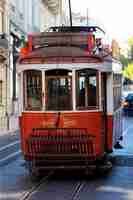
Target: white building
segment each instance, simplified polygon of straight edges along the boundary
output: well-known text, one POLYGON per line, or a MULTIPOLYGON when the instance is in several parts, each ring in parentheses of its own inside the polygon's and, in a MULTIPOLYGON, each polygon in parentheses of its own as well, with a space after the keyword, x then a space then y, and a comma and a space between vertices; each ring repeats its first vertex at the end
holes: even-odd
POLYGON ((9 116, 9 128, 13 128, 17 126, 18 126, 17 118, 18 112, 17 93, 18 95, 17 88, 17 81, 18 77, 16 77, 16 84, 13 82, 15 74, 13 77, 14 72, 13 71, 14 68, 13 63, 13 57, 14 59, 13 52, 13 43, 14 39, 19 38, 20 40, 22 35, 27 36, 27 33, 33 32, 37 32, 46 30, 48 27, 52 26, 59 25, 61 21, 62 4, 62 0, 9 0, 9 15, 10 21, 9 25, 10 37, 10 85, 10 96, 11 108, 8 114, 9 116), (14 85, 16 85, 16 94, 14 96, 14 85), (13 125, 14 127, 11 126, 13 125))
POLYGON ((56 25, 59 24, 60 19, 61 5, 61 1, 63 0, 10 0, 10 28, 12 32, 15 28, 15 31, 22 33, 34 32, 39 31, 43 31, 46 26, 46 28, 52 25, 56 25))
POLYGON ((17 86, 16 89, 16 100, 14 104, 13 97, 13 41, 15 37, 20 39, 22 35, 26 35, 30 32, 34 32, 43 31, 47 29, 48 27, 62 24, 62 7, 63 9, 62 2, 64 0, 0 0, 0 126, 0 130, 14 129, 18 128, 17 107, 17 86), (2 38, 1 36, 2 32, 2 38))
POLYGON ((7 0, 1 0, 0 3, 0 131, 4 129, 9 127, 8 113, 9 107, 9 91, 10 84, 9 81, 10 76, 9 65, 9 57, 8 38, 9 31, 8 24, 8 4, 7 0))

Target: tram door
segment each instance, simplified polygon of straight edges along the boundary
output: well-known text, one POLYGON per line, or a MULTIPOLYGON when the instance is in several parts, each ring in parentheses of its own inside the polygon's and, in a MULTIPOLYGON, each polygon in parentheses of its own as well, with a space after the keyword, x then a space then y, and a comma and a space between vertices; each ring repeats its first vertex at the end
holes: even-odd
POLYGON ((101 96, 102 112, 102 139, 103 143, 102 143, 103 145, 102 147, 104 152, 105 151, 107 150, 107 91, 106 93, 107 85, 107 74, 105 73, 101 73, 101 96))
POLYGON ((47 110, 71 110, 72 108, 72 97, 71 78, 67 76, 53 77, 55 76, 51 77, 47 77, 46 82, 46 91, 47 99, 46 106, 47 110))

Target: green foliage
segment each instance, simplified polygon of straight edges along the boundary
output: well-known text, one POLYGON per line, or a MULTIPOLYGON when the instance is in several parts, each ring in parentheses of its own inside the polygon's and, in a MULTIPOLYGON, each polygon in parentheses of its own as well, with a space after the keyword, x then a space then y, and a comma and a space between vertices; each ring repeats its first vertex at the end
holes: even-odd
POLYGON ((122 54, 120 54, 120 60, 124 68, 129 66, 128 65, 128 64, 132 64, 133 62, 133 36, 131 37, 129 37, 128 42, 128 55, 126 56, 122 54))
POLYGON ((131 80, 133 80, 133 63, 129 63, 127 67, 124 68, 123 72, 123 76, 128 79, 131 80))
POLYGON ((130 62, 133 62, 133 36, 128 39, 129 53, 129 58, 130 62))
POLYGON ((128 39, 128 43, 129 47, 133 46, 133 37, 131 37, 128 39))
POLYGON ((122 54, 120 54, 120 62, 121 62, 123 66, 127 66, 129 62, 129 61, 128 57, 126 57, 122 54))
POLYGON ((26 39, 24 35, 22 35, 21 38, 21 48, 23 48, 27 47, 27 44, 26 39))

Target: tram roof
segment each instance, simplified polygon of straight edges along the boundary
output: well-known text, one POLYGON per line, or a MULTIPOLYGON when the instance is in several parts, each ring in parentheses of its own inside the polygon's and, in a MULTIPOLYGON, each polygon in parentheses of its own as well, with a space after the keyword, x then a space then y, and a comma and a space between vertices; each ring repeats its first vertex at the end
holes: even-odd
POLYGON ((61 26, 55 27, 50 27, 49 32, 35 33, 29 35, 28 40, 28 47, 24 48, 26 51, 26 55, 25 53, 21 55, 20 56, 18 61, 19 65, 23 65, 24 64, 28 65, 32 64, 52 64, 56 65, 61 64, 72 64, 76 63, 79 65, 80 63, 85 64, 90 64, 94 65, 96 64, 100 64, 102 69, 103 62, 107 64, 107 69, 103 67, 105 72, 106 71, 111 71, 111 63, 113 63, 114 62, 110 49, 103 46, 102 51, 101 53, 99 50, 99 54, 91 53, 88 50, 88 32, 95 32, 98 30, 102 31, 104 33, 102 29, 97 26, 81 26, 67 27, 61 26))
POLYGON ((94 32, 99 31, 99 30, 105 34, 105 31, 101 28, 98 26, 71 26, 73 27, 67 26, 52 26, 54 27, 50 27, 48 30, 48 31, 59 32, 71 32, 75 33, 82 32, 94 32))
MULTIPOLYGON (((104 61, 104 57, 99 55, 89 55, 88 52, 83 49, 79 47, 73 46, 53 46, 55 47, 50 47, 44 48, 46 47, 34 49, 35 50, 28 53, 28 54, 19 58, 19 63, 35 63, 33 62, 40 64, 44 62, 45 63, 51 63, 55 62, 56 63, 60 62, 67 63, 67 62, 78 63, 82 60, 83 63, 93 63, 102 62, 104 61)), ((111 57, 110 58, 111 60, 111 57)))

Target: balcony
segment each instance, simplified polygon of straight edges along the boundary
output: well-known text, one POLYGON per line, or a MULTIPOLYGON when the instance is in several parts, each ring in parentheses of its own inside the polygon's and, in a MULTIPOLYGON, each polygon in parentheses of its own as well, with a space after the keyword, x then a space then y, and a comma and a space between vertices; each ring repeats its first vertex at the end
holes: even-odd
POLYGON ((59 12, 60 2, 62 1, 58 0, 43 0, 41 1, 45 4, 43 5, 47 5, 49 9, 53 14, 57 14, 59 12))

